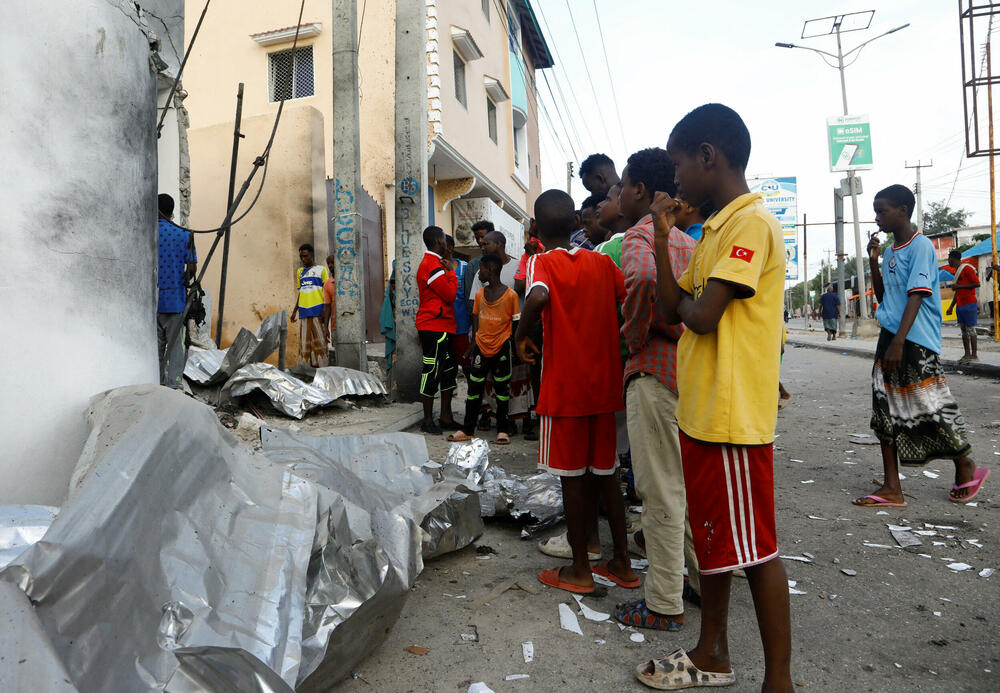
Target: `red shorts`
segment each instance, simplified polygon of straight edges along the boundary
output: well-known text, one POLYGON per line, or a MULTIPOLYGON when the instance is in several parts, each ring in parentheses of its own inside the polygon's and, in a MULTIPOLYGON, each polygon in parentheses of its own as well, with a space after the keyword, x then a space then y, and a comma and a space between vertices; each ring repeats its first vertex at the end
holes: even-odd
POLYGON ((610 475, 617 469, 618 461, 616 450, 616 424, 614 412, 596 415, 576 417, 552 417, 540 415, 538 468, 558 476, 580 476, 589 471, 598 475, 610 475))
POLYGON ((681 430, 679 434, 689 517, 700 572, 704 574, 721 573, 766 562, 778 556, 775 523, 773 468, 773 445, 739 446, 698 441, 686 436, 681 430))

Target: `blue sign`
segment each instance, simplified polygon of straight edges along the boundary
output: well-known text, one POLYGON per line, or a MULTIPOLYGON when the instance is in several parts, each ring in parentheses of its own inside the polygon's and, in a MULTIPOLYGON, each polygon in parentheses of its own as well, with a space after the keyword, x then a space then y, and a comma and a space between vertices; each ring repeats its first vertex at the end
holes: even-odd
POLYGON ((415 196, 419 190, 419 182, 413 177, 409 177, 400 182, 400 190, 404 195, 415 196))

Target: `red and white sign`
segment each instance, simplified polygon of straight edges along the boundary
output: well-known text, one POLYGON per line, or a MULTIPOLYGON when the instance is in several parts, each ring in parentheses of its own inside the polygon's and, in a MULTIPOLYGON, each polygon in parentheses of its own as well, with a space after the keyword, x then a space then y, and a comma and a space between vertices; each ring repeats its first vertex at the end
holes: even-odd
POLYGON ((755 251, 739 246, 733 246, 730 256, 730 258, 735 258, 743 260, 748 263, 751 263, 755 251))

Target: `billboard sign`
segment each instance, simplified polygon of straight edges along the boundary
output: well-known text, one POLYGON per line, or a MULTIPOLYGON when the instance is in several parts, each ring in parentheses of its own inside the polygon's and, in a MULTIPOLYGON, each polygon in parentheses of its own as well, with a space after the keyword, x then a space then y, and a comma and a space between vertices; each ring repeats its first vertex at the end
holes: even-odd
POLYGON ((828 117, 828 141, 831 172, 869 169, 873 168, 869 115, 847 116, 828 117))
POLYGON ((797 280, 799 275, 798 268, 797 235, 797 178, 793 177, 760 178, 749 181, 750 191, 761 195, 764 204, 771 213, 775 215, 782 227, 786 258, 786 279, 797 280))

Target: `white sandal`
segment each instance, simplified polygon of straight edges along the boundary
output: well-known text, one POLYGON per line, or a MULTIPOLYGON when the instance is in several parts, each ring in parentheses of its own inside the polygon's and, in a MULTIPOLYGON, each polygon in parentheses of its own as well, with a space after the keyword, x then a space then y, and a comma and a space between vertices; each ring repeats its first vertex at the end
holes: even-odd
MULTIPOLYGON (((568 559, 573 559, 572 550, 569 544, 567 533, 564 533, 539 541, 538 546, 539 550, 544 554, 554 557, 568 559)), ((588 552, 588 561, 596 561, 601 559, 601 552, 588 552)))

